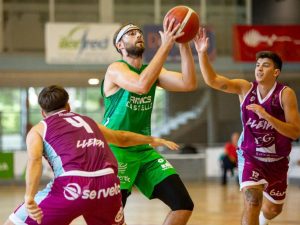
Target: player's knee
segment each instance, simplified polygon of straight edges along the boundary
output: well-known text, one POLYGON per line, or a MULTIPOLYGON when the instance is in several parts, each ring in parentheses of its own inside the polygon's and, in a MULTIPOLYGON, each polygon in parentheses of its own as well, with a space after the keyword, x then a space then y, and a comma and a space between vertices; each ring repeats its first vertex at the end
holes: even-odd
POLYGON ((282 205, 278 205, 274 206, 268 206, 267 210, 265 207, 264 210, 264 214, 265 214, 267 219, 271 219, 277 216, 278 215, 282 212, 282 205))
POLYGON ((194 204, 192 200, 188 194, 187 196, 183 196, 179 197, 179 195, 175 202, 174 203, 168 206, 170 207, 172 211, 181 210, 186 210, 193 211, 194 207, 194 204))
POLYGON ((249 188, 244 192, 245 198, 245 202, 248 206, 249 207, 260 207, 262 203, 263 198, 262 191, 259 190, 254 188, 249 188))
POLYGON ((168 177, 160 183, 155 186, 154 191, 151 197, 152 198, 157 198, 164 202, 165 204, 169 206, 172 211, 181 210, 187 210, 192 211, 194 207, 193 201, 192 200, 188 192, 183 183, 177 174, 175 174, 168 177))
POLYGON ((156 197, 163 201, 165 204, 169 206, 169 207, 172 211, 183 210, 187 210, 192 211, 194 207, 194 204, 191 198, 188 193, 184 188, 182 191, 183 192, 178 192, 175 194, 171 195, 155 196, 156 197))
POLYGON ((271 211, 274 215, 275 216, 279 215, 282 211, 282 208, 279 208, 275 207, 277 208, 272 208, 271 211))

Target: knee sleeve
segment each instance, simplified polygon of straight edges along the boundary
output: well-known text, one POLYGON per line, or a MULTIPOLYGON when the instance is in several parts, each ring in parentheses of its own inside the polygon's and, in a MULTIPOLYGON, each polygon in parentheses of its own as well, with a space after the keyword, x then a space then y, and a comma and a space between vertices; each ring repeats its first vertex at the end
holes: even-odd
POLYGON ((189 194, 183 183, 177 174, 175 174, 168 177, 158 184, 156 185, 152 194, 151 198, 158 198, 171 208, 172 211, 179 210, 188 210, 192 211, 194 207, 194 205, 192 199, 191 199, 189 194))

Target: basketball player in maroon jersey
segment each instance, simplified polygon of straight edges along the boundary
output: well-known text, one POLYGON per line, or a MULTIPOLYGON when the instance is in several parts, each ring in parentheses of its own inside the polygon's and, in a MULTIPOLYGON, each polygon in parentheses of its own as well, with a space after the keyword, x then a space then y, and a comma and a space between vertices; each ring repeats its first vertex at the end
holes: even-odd
POLYGON ((79 216, 83 216, 87 224, 94 225, 125 225, 124 220, 119 180, 117 176, 117 162, 110 149, 107 142, 115 143, 121 146, 126 146, 144 144, 150 144, 155 146, 162 145, 174 150, 178 148, 176 144, 166 140, 125 131, 115 131, 98 124, 90 118, 70 111, 69 96, 64 88, 53 85, 43 89, 39 95, 38 102, 42 109, 43 120, 32 128, 26 138, 28 157, 26 173, 26 190, 24 201, 9 217, 4 225, 24 224, 66 225, 79 216), (38 192, 39 183, 42 172, 42 155, 48 161, 54 173, 54 179, 43 190, 38 192))
POLYGON ((276 53, 268 51, 258 52, 256 58, 255 77, 255 81, 249 82, 243 79, 229 79, 216 73, 210 63, 207 55, 208 43, 208 38, 204 29, 201 29, 195 39, 195 44, 198 54, 200 67, 205 83, 215 89, 228 93, 236 94, 239 96, 243 129, 238 146, 238 163, 240 187, 242 191, 244 199, 244 209, 242 217, 242 225, 265 225, 282 211, 282 209, 286 195, 287 183, 288 159, 291 149, 291 142, 299 138, 300 134, 300 122, 296 94, 291 88, 277 82, 277 79, 281 72, 282 64, 282 60, 276 53))

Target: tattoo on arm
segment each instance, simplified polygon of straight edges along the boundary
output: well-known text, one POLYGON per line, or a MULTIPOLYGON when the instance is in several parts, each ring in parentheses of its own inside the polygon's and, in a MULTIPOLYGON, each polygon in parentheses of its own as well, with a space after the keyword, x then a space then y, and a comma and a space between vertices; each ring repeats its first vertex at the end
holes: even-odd
POLYGON ((225 84, 223 85, 221 85, 220 88, 222 90, 227 90, 228 86, 225 84))

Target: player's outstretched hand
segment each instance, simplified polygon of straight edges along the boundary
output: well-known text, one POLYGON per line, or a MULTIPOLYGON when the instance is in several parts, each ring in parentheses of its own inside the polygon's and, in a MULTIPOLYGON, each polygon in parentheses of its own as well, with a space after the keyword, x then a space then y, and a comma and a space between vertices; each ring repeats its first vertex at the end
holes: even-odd
POLYGON ((180 32, 180 33, 177 32, 180 26, 180 23, 178 23, 175 27, 174 25, 175 19, 172 19, 170 22, 169 19, 165 19, 167 20, 164 20, 163 29, 163 31, 159 31, 159 33, 161 37, 161 43, 162 45, 166 45, 171 49, 173 46, 177 38, 178 38, 184 35, 184 32, 180 32))
POLYGON ((202 28, 200 27, 197 34, 196 35, 193 40, 195 47, 198 53, 202 53, 207 51, 209 46, 209 38, 207 37, 205 28, 202 28))
POLYGON ((154 147, 160 146, 164 146, 170 149, 171 150, 177 150, 179 149, 179 145, 178 145, 175 143, 171 141, 166 140, 161 138, 154 138, 154 141, 150 144, 154 147))
POLYGON ((26 198, 25 196, 25 207, 28 212, 29 216, 34 220, 37 221, 38 224, 41 224, 42 219, 43 215, 43 213, 40 207, 39 208, 36 202, 35 202, 33 198, 28 198, 28 197, 26 198))

